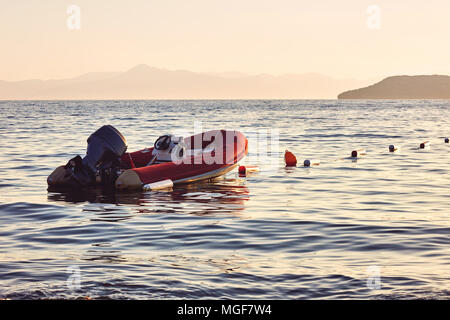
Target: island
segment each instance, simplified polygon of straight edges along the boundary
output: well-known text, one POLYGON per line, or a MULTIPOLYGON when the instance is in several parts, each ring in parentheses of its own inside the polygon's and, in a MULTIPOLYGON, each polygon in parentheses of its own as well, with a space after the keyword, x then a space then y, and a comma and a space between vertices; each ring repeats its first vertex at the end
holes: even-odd
POLYGON ((386 78, 376 84, 362 88, 344 92, 338 95, 338 99, 450 99, 450 76, 444 75, 427 75, 409 76, 403 75, 401 76, 394 76, 386 78))

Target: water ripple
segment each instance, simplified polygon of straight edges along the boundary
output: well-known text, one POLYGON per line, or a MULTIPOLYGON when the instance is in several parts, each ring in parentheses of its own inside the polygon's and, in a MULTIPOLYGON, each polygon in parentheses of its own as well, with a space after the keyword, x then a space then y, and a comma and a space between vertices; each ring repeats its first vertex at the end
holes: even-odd
POLYGON ((0 131, 2 135, 0 173, 0 298, 23 299, 167 299, 171 298, 194 299, 312 299, 448 299, 450 263, 449 178, 449 149, 442 138, 450 136, 450 103, 446 101, 212 101, 0 101, 0 131), (259 174, 242 178, 235 172, 215 181, 175 187, 171 192, 119 193, 101 189, 66 191, 47 189, 46 177, 52 170, 77 154, 84 155, 86 139, 94 129, 106 123, 114 124, 126 137, 131 151, 150 146, 158 136, 176 130, 192 133, 194 121, 202 121, 204 131, 221 127, 240 130, 248 135, 278 129, 280 134, 280 149, 273 152, 282 160, 283 151, 288 147, 300 159, 321 159, 321 165, 313 168, 293 168, 269 167, 270 156, 258 163, 263 146, 251 146, 246 164, 260 164, 262 170, 259 174), (381 288, 376 290, 368 288, 368 266, 380 271, 381 288), (74 268, 81 273, 80 289, 69 289, 66 282, 74 268), (365 147, 367 156, 348 160, 351 150, 365 147), (429 150, 418 150, 418 143, 429 139, 433 142, 429 150), (386 148, 391 144, 402 146, 401 151, 391 155, 386 148))

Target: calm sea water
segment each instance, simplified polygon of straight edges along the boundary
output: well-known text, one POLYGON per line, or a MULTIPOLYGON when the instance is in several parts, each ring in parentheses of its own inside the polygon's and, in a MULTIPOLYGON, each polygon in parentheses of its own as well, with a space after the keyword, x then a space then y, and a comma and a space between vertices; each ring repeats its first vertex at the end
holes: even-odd
MULTIPOLYGON (((292 299, 345 298, 393 298, 397 299, 424 298, 448 299, 450 295, 450 180, 449 173, 450 145, 443 142, 445 136, 450 136, 450 101, 331 101, 52 101, 0 102, 0 298, 24 299, 45 298, 77 298, 81 297, 125 299, 208 298, 292 299), (218 180, 173 188, 172 192, 107 193, 97 190, 60 193, 47 191, 46 177, 55 168, 77 154, 84 155, 87 136, 103 124, 112 124, 127 137, 130 151, 150 146, 159 135, 180 130, 192 133, 195 120, 202 123, 204 130, 220 128, 237 129, 248 135, 279 132, 279 149, 270 154, 281 159, 286 147, 294 152, 301 161, 308 158, 321 159, 321 165, 313 168, 284 168, 282 162, 276 167, 260 164, 264 172, 243 179, 233 172, 218 180), (365 148, 368 155, 356 161, 346 158, 355 148, 365 148), (432 142, 430 149, 419 150, 417 145, 426 139, 432 142), (402 145, 401 151, 393 154, 388 153, 389 144, 402 145)), ((262 160, 259 154, 265 144, 257 142, 246 161, 249 165, 262 160)))

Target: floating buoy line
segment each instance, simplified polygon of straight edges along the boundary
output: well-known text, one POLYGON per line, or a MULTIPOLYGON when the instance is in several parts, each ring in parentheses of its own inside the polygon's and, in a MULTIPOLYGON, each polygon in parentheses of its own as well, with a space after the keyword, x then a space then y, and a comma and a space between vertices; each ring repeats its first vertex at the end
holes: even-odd
MULTIPOLYGON (((286 167, 295 167, 297 163, 296 157, 291 151, 287 150, 285 152, 285 161, 286 167)), ((367 155, 366 149, 362 148, 356 149, 351 151, 349 158, 342 158, 335 160, 353 159, 357 159, 363 156, 367 155)), ((316 160, 312 160, 306 159, 303 163, 303 167, 309 167, 315 165, 319 165, 320 161, 316 160)), ((429 149, 431 145, 431 141, 425 141, 420 143, 418 147, 420 149, 429 149)), ((392 153, 399 151, 401 147, 393 145, 388 145, 388 151, 392 153)), ((449 137, 444 138, 444 143, 449 143, 449 137)))
MULTIPOLYGON (((254 173, 260 171, 259 167, 254 165, 242 165, 238 167, 239 177, 246 177, 250 173, 254 173)), ((294 153, 286 149, 284 155, 285 167, 297 167, 298 162, 297 158, 294 153)), ((358 148, 360 149, 355 149, 350 152, 350 157, 337 159, 334 161, 349 159, 358 159, 366 155, 367 155, 366 149, 362 148, 358 148)), ((305 159, 302 166, 305 167, 320 166, 320 160, 305 159)), ((394 153, 400 150, 402 146, 392 144, 388 146, 388 152, 394 153)), ((431 145, 431 141, 424 141, 418 145, 418 149, 429 149, 431 145)), ((444 143, 449 143, 449 137, 444 138, 444 143)))
MULTIPOLYGON (((169 189, 173 188, 173 184, 172 180, 165 180, 157 182, 148 184, 143 186, 143 191, 155 191, 169 189)), ((254 173, 258 173, 260 170, 259 166, 255 165, 242 165, 238 167, 238 172, 240 177, 246 177, 254 173)), ((286 167, 297 167, 298 161, 296 156, 290 150, 285 150, 284 157, 286 167)), ((334 161, 349 159, 358 159, 362 157, 367 155, 366 149, 362 148, 358 148, 360 149, 355 149, 350 152, 350 157, 337 159, 334 161)), ((320 165, 320 160, 312 159, 305 159, 302 164, 303 167, 307 168, 320 165)), ((402 146, 394 145, 388 145, 388 152, 393 153, 400 150, 402 146)), ((431 145, 430 141, 424 141, 418 145, 418 149, 428 149, 431 145)), ((449 143, 449 138, 444 138, 444 143, 449 143)))

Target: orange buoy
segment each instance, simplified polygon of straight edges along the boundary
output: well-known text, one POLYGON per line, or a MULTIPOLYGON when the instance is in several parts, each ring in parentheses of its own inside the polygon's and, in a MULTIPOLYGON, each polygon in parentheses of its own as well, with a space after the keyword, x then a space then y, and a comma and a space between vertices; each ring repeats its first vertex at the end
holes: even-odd
POLYGON ((291 152, 287 150, 285 150, 285 155, 284 155, 286 166, 296 166, 297 164, 297 159, 295 155, 291 152))
POLYGON ((245 166, 243 164, 241 167, 240 165, 238 169, 239 175, 244 176, 248 173, 258 172, 260 171, 258 166, 253 165, 249 165, 245 166))

